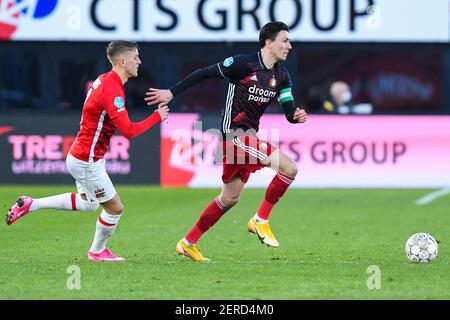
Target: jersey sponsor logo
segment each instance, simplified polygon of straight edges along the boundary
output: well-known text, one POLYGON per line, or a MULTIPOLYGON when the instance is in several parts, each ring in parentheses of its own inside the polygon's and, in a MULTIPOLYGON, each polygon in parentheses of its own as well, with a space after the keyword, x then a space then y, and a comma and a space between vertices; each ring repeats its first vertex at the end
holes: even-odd
POLYGON ((224 60, 223 65, 223 66, 228 67, 232 64, 233 64, 234 60, 233 57, 228 57, 228 58, 224 60))
POLYGON ((114 102, 114 107, 115 105, 118 109, 117 113, 118 112, 121 112, 126 109, 124 109, 125 103, 123 97, 119 96, 117 97, 115 97, 114 102))
POLYGON ((27 20, 41 19, 50 15, 56 8, 58 0, 0 0, 0 39, 10 40, 15 32, 19 29, 21 24, 27 20))
POLYGON ((261 103, 266 103, 268 102, 276 96, 276 92, 272 90, 270 90, 259 88, 255 85, 252 85, 254 86, 248 88, 249 95, 248 99, 249 101, 253 101, 261 103))

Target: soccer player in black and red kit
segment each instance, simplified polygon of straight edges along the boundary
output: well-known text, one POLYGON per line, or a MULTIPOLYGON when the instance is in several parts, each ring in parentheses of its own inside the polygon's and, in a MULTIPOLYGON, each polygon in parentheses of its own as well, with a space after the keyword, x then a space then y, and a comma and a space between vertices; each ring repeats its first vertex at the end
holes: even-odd
POLYGON ((186 89, 205 79, 217 77, 228 78, 229 82, 226 102, 221 123, 221 130, 223 137, 223 186, 221 194, 207 206, 194 226, 176 246, 176 250, 179 254, 189 257, 195 261, 208 261, 209 259, 203 256, 197 245, 201 236, 220 219, 222 215, 239 201, 240 194, 251 173, 264 167, 273 168, 277 173, 269 185, 258 212, 249 221, 247 227, 249 232, 256 234, 261 242, 273 247, 279 247, 278 243, 270 228, 268 221, 272 209, 284 194, 296 176, 297 170, 295 162, 273 145, 257 138, 256 133, 259 128, 259 121, 265 110, 276 97, 283 109, 288 121, 292 123, 302 123, 306 121, 307 113, 296 106, 292 95, 292 85, 289 73, 279 62, 285 60, 292 47, 289 40, 289 28, 283 22, 269 22, 260 30, 259 39, 261 50, 255 53, 230 57, 221 62, 195 71, 168 90, 150 88, 145 99, 149 105, 157 103, 161 106, 167 105, 174 97, 186 89))

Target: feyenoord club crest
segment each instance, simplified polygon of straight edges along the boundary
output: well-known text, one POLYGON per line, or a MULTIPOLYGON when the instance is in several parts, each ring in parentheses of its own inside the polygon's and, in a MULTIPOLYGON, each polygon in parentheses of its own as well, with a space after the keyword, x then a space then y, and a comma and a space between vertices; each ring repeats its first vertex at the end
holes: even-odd
POLYGON ((273 76, 269 81, 269 85, 270 87, 275 88, 277 84, 277 81, 275 77, 273 76))

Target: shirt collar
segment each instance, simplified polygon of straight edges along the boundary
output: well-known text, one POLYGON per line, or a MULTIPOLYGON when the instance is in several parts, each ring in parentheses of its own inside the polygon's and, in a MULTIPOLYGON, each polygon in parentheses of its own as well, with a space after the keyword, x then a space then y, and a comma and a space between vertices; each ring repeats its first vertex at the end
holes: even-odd
POLYGON ((123 86, 122 81, 119 75, 113 70, 110 72, 112 77, 113 78, 122 86, 123 86))
POLYGON ((262 57, 261 51, 258 51, 257 53, 260 64, 263 69, 268 70, 272 70, 275 66, 278 63, 275 63, 273 67, 270 69, 267 68, 264 64, 262 57))

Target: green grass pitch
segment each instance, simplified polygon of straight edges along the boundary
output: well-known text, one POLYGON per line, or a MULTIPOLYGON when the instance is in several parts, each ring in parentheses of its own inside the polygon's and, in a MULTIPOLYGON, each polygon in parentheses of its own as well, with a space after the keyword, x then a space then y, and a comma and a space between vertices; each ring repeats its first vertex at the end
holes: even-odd
MULTIPOLYGON (((97 263, 87 261, 86 254, 93 236, 98 213, 78 213, 48 210, 32 213, 10 226, 2 225, 0 233, 0 299, 241 299, 450 299, 450 270, 449 265, 450 245, 450 196, 442 197, 427 205, 417 206, 413 202, 432 190, 325 189, 290 189, 271 214, 271 227, 280 242, 280 248, 269 248, 259 242, 255 236, 247 232, 246 223, 258 207, 264 195, 263 189, 244 189, 240 202, 231 210, 201 239, 200 246, 204 254, 215 263, 196 263, 175 254, 175 245, 193 225, 202 210, 218 193, 219 189, 163 189, 155 187, 118 186, 117 190, 125 206, 124 214, 114 235, 109 242, 109 248, 128 259, 125 264, 97 263), (420 231, 431 233, 439 242, 439 256, 432 264, 414 264, 409 262, 404 253, 404 244, 409 236, 420 231), (367 273, 369 266, 377 266, 381 272, 380 289, 369 289, 366 282, 374 273, 367 273), (70 266, 80 269, 80 289, 69 289, 66 282, 72 276, 70 266)), ((39 197, 75 190, 72 186, 0 186, 0 208, 5 213, 18 195, 23 194, 39 197)))

